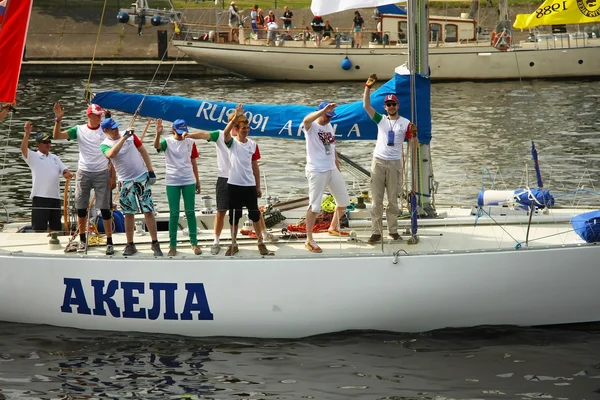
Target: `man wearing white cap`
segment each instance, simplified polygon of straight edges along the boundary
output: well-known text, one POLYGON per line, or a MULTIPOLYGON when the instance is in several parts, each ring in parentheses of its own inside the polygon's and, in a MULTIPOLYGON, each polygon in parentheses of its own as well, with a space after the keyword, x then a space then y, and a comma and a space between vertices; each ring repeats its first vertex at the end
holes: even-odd
POLYGON ((110 209, 111 195, 109 184, 110 169, 108 160, 102 152, 100 146, 106 137, 100 126, 104 110, 96 104, 89 105, 86 112, 88 120, 87 124, 74 126, 67 130, 61 132, 61 122, 64 115, 64 108, 57 102, 54 106, 54 111, 56 118, 53 134, 54 139, 66 139, 70 141, 77 141, 79 145, 79 159, 76 177, 76 185, 75 198, 78 217, 78 226, 80 237, 80 242, 77 249, 78 252, 87 252, 87 231, 88 211, 91 189, 94 189, 96 197, 96 207, 100 208, 107 240, 106 255, 114 254, 112 235, 112 214, 110 209))
POLYGON ((376 144, 373 154, 371 169, 371 188, 372 202, 371 215, 372 233, 367 242, 376 243, 382 241, 383 223, 382 225, 384 192, 387 191, 388 204, 386 213, 386 217, 389 236, 395 240, 400 240, 397 218, 399 214, 398 197, 402 187, 403 173, 403 145, 405 138, 411 138, 416 136, 416 126, 407 119, 399 115, 399 105, 398 98, 393 94, 386 95, 383 102, 387 115, 379 114, 370 104, 370 89, 377 79, 376 75, 372 74, 366 82, 363 98, 363 107, 373 122, 377 123, 378 131, 376 144))

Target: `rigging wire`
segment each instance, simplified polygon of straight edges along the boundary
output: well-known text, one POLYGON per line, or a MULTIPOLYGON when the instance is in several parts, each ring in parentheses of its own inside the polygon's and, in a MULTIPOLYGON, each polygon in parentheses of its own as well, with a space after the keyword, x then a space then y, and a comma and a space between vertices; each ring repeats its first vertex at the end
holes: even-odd
POLYGON ((90 86, 93 69, 94 64, 100 36, 102 26, 108 0, 105 0, 104 3, 100 21, 98 29, 97 36, 92 57, 88 79, 86 83, 85 92, 84 96, 89 104, 91 101, 91 91, 90 86))

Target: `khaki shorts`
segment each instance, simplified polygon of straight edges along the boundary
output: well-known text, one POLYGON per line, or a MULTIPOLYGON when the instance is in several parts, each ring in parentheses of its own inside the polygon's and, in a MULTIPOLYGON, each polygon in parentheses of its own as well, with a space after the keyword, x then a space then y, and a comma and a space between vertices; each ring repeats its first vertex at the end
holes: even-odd
POLYGON ((91 189, 94 189, 96 198, 94 207, 98 209, 110 209, 111 197, 109 187, 109 174, 108 170, 97 172, 91 172, 80 170, 77 171, 76 180, 75 200, 77 209, 87 209, 89 206, 91 189))

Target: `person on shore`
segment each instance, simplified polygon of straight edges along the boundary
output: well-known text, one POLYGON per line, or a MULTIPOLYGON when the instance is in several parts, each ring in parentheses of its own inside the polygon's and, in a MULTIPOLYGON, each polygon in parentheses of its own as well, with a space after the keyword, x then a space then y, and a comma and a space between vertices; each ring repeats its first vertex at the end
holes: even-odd
POLYGON ((335 114, 334 110, 337 104, 324 101, 319 104, 317 110, 307 115, 303 121, 307 154, 305 171, 309 187, 309 204, 306 215, 306 227, 307 239, 305 246, 310 252, 321 253, 321 249, 313 238, 313 230, 316 217, 321 210, 322 198, 324 191, 328 187, 335 200, 336 208, 328 230, 329 234, 335 236, 348 236, 349 233, 340 229, 340 219, 346 208, 350 203, 347 188, 341 173, 335 146, 335 136, 331 121, 335 114))
POLYGON ((163 128, 162 119, 158 119, 156 123, 156 135, 154 141, 154 148, 159 152, 165 153, 166 173, 166 192, 170 210, 169 227, 169 247, 168 257, 176 256, 177 238, 177 232, 179 224, 180 206, 181 197, 183 197, 185 215, 187 220, 191 246, 194 254, 199 255, 203 252, 198 245, 197 234, 197 222, 195 212, 195 195, 200 193, 201 188, 196 160, 199 156, 195 142, 191 139, 181 136, 188 131, 186 120, 181 119, 174 120, 172 128, 172 135, 165 139, 161 139, 163 128))
POLYGON ((284 29, 288 32, 292 29, 292 24, 293 12, 289 10, 289 6, 285 6, 283 16, 282 15, 284 29))
POLYGON ((75 199, 78 217, 78 226, 80 241, 76 251, 81 252, 87 252, 87 237, 88 209, 90 205, 90 192, 94 188, 96 208, 100 208, 107 242, 106 255, 114 254, 112 235, 111 189, 110 184, 111 174, 114 174, 114 170, 100 149, 100 145, 106 137, 100 126, 105 111, 96 104, 89 105, 86 112, 88 120, 86 124, 74 126, 65 131, 61 131, 61 124, 65 109, 59 103, 55 103, 53 108, 56 118, 53 133, 53 139, 66 139, 70 141, 77 141, 79 146, 79 157, 76 181, 75 199))
POLYGON ((237 4, 233 1, 231 1, 228 13, 228 18, 230 30, 230 39, 233 43, 238 41, 239 27, 241 21, 241 17, 238 11, 237 4))
POLYGON ((316 47, 320 47, 321 41, 323 37, 324 26, 325 26, 323 19, 321 16, 314 16, 313 20, 312 20, 311 24, 314 34, 315 45, 316 47))
POLYGON ((27 121, 24 127, 25 134, 21 143, 21 152, 24 159, 31 169, 32 173, 32 188, 31 192, 32 206, 31 223, 33 231, 37 232, 56 231, 62 230, 61 219, 60 176, 71 179, 71 173, 58 156, 50 153, 52 135, 45 133, 37 133, 36 140, 38 151, 32 151, 27 148, 32 130, 31 122, 27 121))
POLYGON ((125 218, 125 230, 127 242, 122 256, 130 256, 138 252, 134 243, 135 214, 143 213, 152 242, 151 246, 154 256, 163 256, 157 236, 157 227, 154 214, 155 208, 153 203, 150 185, 156 182, 156 178, 149 155, 139 138, 130 129, 122 134, 118 131, 119 123, 112 118, 105 118, 100 125, 107 138, 102 142, 100 148, 104 155, 111 160, 116 170, 116 173, 121 184, 119 199, 120 206, 125 218))
POLYGON ((266 23, 267 36, 267 40, 266 45, 269 46, 272 44, 274 45, 276 41, 277 33, 278 29, 278 25, 275 19, 273 17, 272 21, 271 19, 268 20, 270 21, 266 23))
POLYGON ((259 29, 258 34, 258 39, 261 39, 262 37, 262 33, 265 28, 265 19, 263 10, 260 8, 258 9, 257 24, 257 28, 259 29))
MULTIPOLYGON (((214 221, 214 241, 211 250, 211 254, 215 255, 220 252, 220 237, 224 224, 225 216, 229 208, 228 182, 230 171, 230 157, 229 150, 224 141, 224 131, 220 130, 208 131, 201 130, 191 133, 185 133, 183 136, 187 138, 205 140, 215 143, 217 155, 217 169, 218 173, 215 191, 216 195, 217 212, 214 221)), ((261 229, 264 241, 273 243, 279 240, 276 236, 266 230, 266 226, 261 212, 260 217, 261 229)), ((238 136, 238 127, 234 126, 232 130, 232 136, 238 136)), ((235 114, 230 114, 229 121, 233 118, 235 114)))
POLYGON ((230 161, 230 168, 228 182, 229 215, 232 243, 226 251, 226 256, 232 256, 238 252, 237 235, 243 207, 248 208, 248 218, 253 222, 253 226, 257 236, 259 253, 264 256, 272 254, 263 242, 263 234, 260 219, 261 213, 258 207, 258 198, 262 197, 260 182, 260 172, 258 161, 261 157, 258 144, 247 137, 250 131, 248 119, 244 115, 242 104, 238 104, 223 132, 223 140, 229 151, 230 161), (233 139, 232 134, 233 128, 237 128, 237 136, 233 139))
POLYGON ((367 80, 363 95, 363 107, 373 122, 377 123, 378 133, 371 166, 371 193, 372 197, 371 220, 371 235, 367 243, 376 243, 382 240, 383 225, 382 221, 384 192, 387 192, 388 205, 386 212, 387 227, 390 237, 395 240, 400 240, 397 218, 399 214, 398 197, 402 187, 403 175, 403 145, 405 138, 410 138, 416 137, 417 127, 407 119, 400 116, 398 111, 399 105, 397 97, 393 94, 387 95, 384 100, 384 108, 387 115, 379 114, 370 104, 370 91, 372 86, 376 81, 376 75, 372 74, 367 80))
POLYGON ((323 41, 327 40, 331 40, 334 33, 334 28, 330 25, 330 21, 329 20, 325 20, 325 23, 323 31, 323 41))
POLYGON ((364 20, 360 14, 359 11, 355 11, 351 30, 354 32, 354 43, 356 48, 361 48, 362 46, 362 37, 363 33, 362 33, 364 22, 364 20))

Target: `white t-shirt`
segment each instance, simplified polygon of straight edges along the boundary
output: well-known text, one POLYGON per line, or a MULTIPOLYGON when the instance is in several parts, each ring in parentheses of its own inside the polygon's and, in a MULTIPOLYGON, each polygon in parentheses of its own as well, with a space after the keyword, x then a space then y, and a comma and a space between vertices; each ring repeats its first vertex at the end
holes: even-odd
POLYGON ((376 145, 373 153, 374 157, 384 160, 401 160, 403 155, 403 145, 408 129, 410 122, 407 118, 400 117, 396 120, 390 120, 388 116, 380 114, 376 112, 373 117, 373 121, 377 123, 378 131, 376 145), (391 129, 394 131, 394 146, 388 146, 388 133, 391 129))
POLYGON ((182 140, 176 140, 171 136, 160 141, 161 147, 159 151, 165 152, 166 166, 166 185, 173 186, 183 186, 197 183, 194 175, 191 160, 199 156, 197 150, 195 142, 191 138, 186 138, 182 140))
POLYGON ((306 150, 306 171, 317 172, 324 172, 336 169, 335 158, 335 138, 332 125, 329 123, 326 125, 321 125, 315 121, 311 125, 308 131, 305 130, 306 150), (325 146, 326 141, 330 144, 330 154, 327 154, 325 146))
POLYGON ((78 170, 82 170, 88 172, 99 172, 106 171, 108 167, 108 161, 100 149, 100 145, 105 140, 106 136, 101 128, 92 129, 86 124, 72 127, 67 132, 69 141, 77 140, 79 147, 79 155, 78 170))
POLYGON ((230 157, 229 150, 226 145, 224 141, 224 135, 222 130, 217 130, 209 132, 210 136, 209 141, 215 143, 216 147, 217 157, 217 161, 218 177, 229 178, 230 166, 230 157))
POLYGON ((28 150, 27 157, 23 159, 30 166, 32 173, 32 188, 30 198, 37 197, 60 199, 60 178, 65 170, 68 169, 56 155, 50 153, 46 155, 38 151, 34 151, 28 150))
MULTIPOLYGON (((142 143, 135 134, 127 139, 116 156, 111 159, 117 173, 119 180, 123 182, 134 180, 147 172, 146 166, 137 148, 141 147, 142 143)), ((101 145, 101 149, 104 155, 121 139, 113 140, 106 138, 101 145)))
POLYGON ((228 184, 243 186, 256 186, 256 180, 252 168, 252 161, 260 159, 260 152, 257 143, 248 138, 245 144, 236 139, 233 139, 228 148, 230 152, 230 164, 231 168, 229 172, 228 184))

